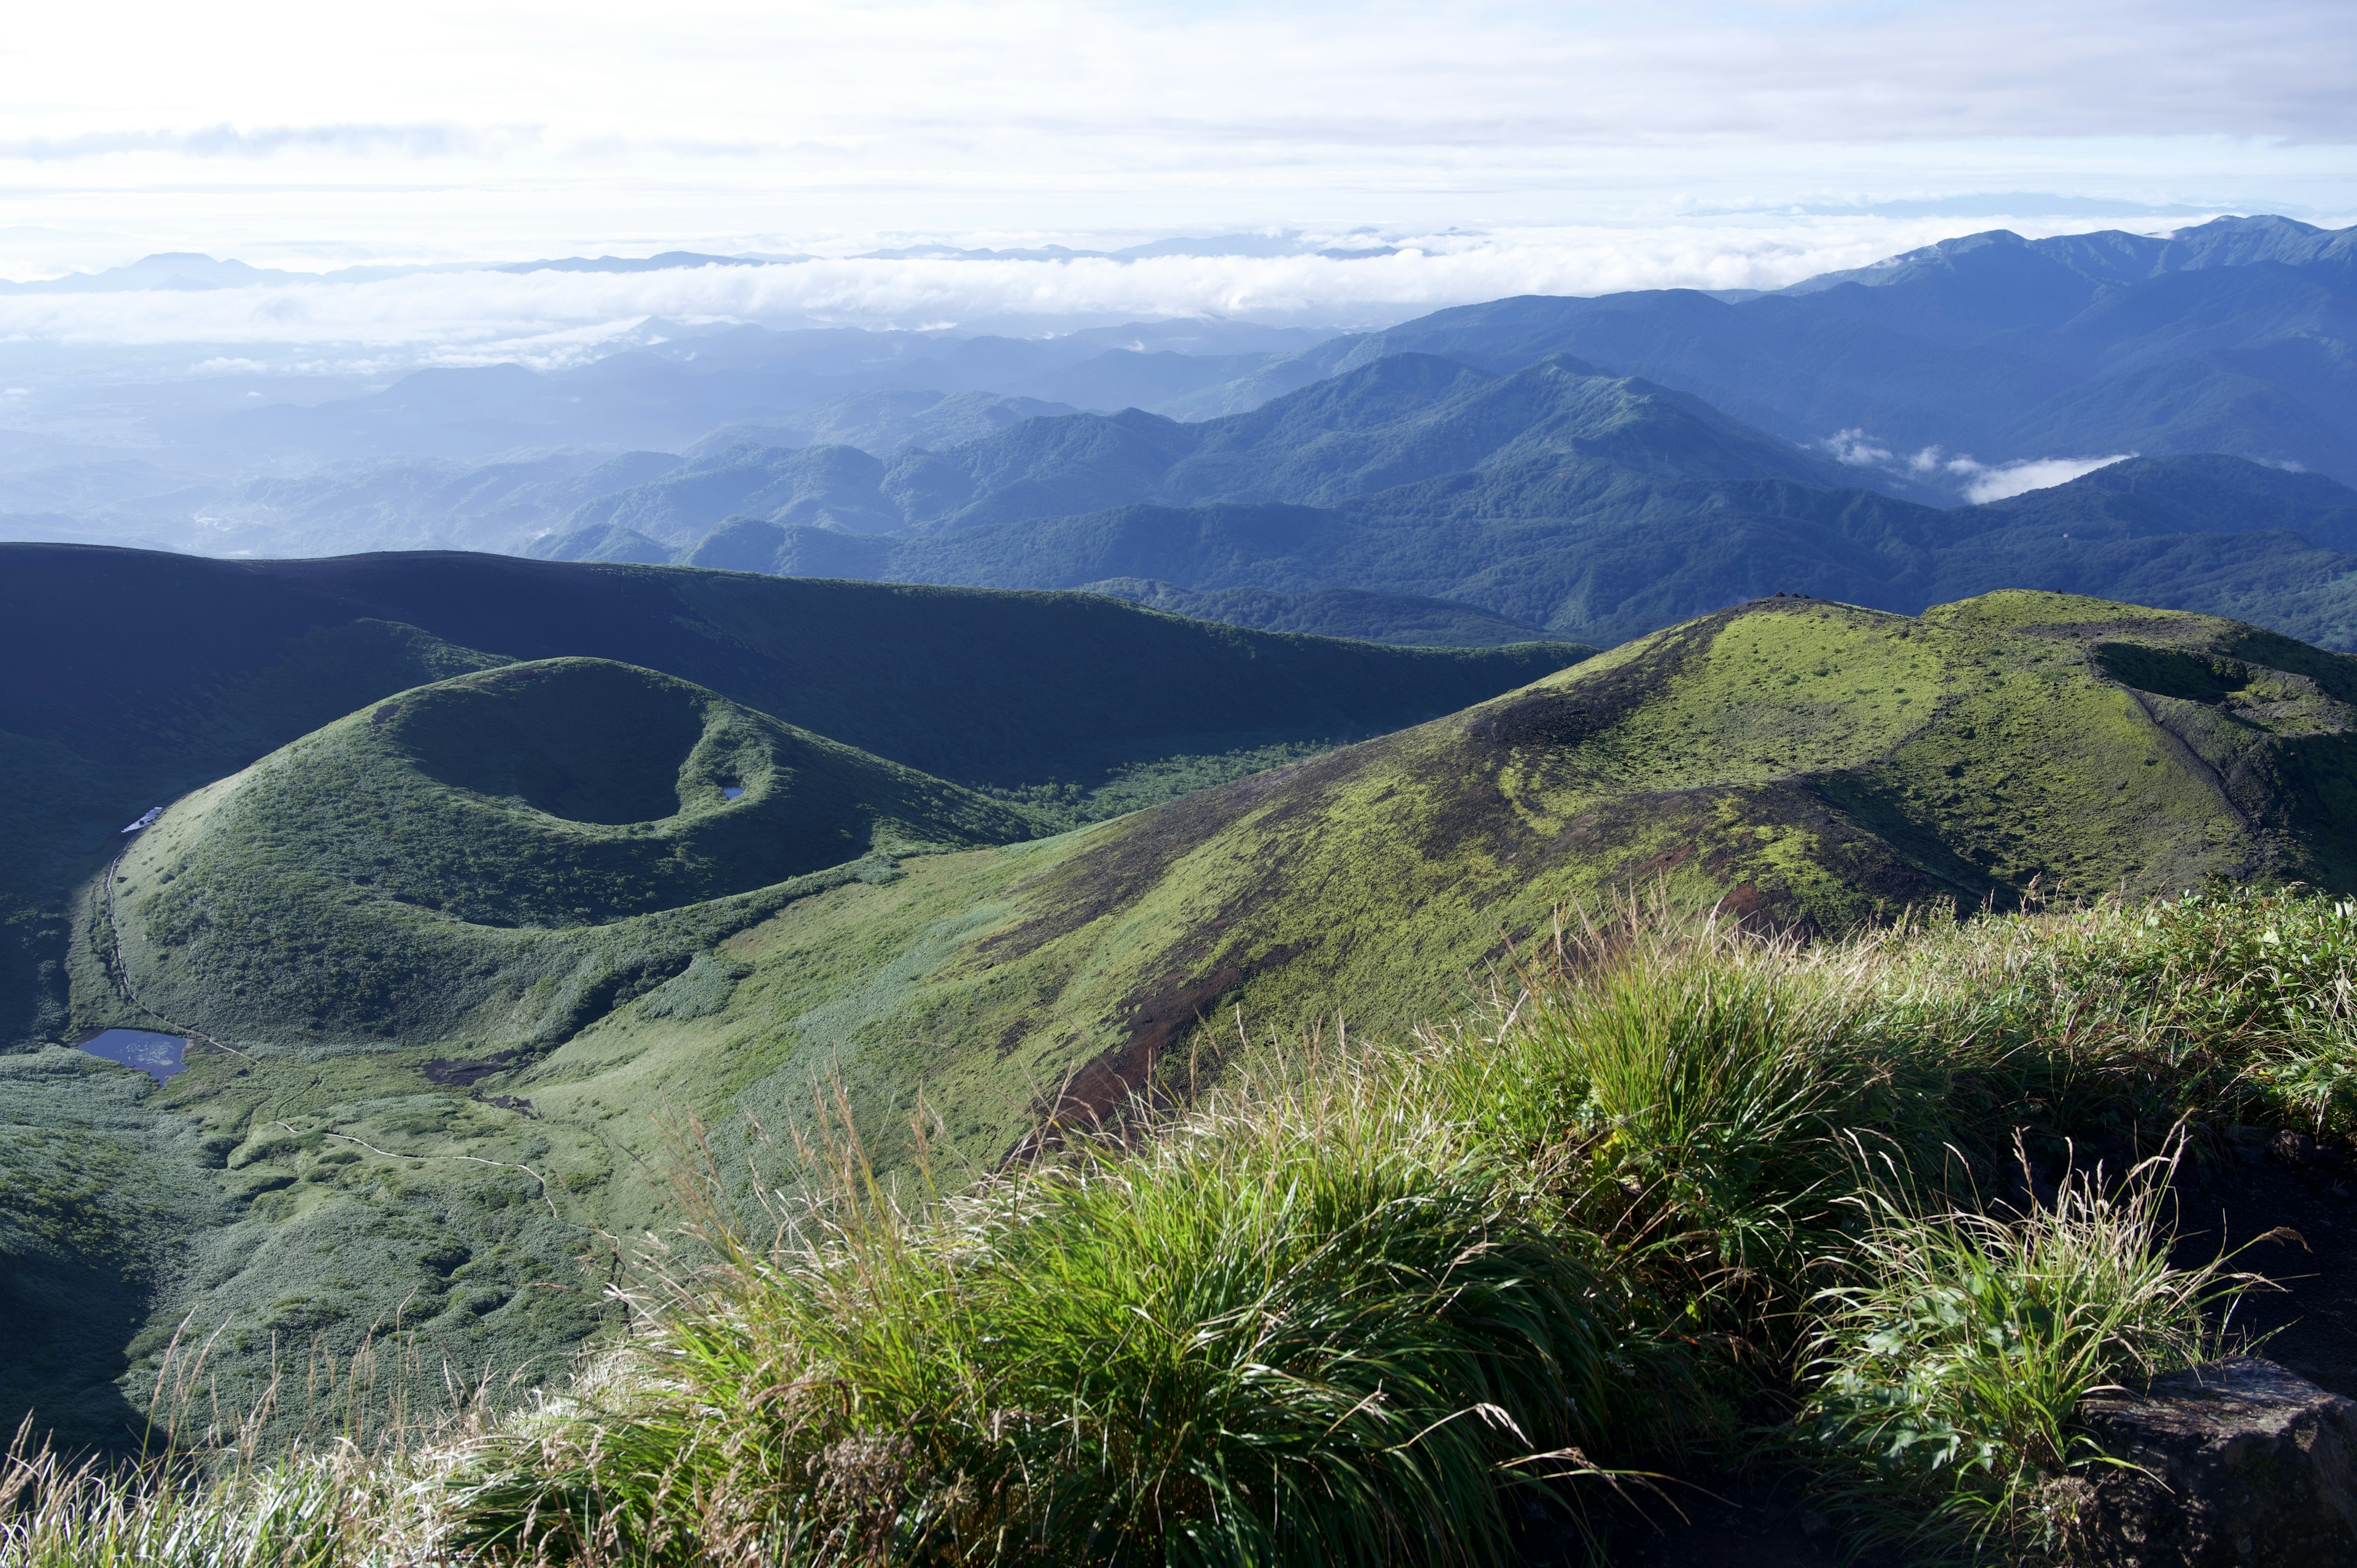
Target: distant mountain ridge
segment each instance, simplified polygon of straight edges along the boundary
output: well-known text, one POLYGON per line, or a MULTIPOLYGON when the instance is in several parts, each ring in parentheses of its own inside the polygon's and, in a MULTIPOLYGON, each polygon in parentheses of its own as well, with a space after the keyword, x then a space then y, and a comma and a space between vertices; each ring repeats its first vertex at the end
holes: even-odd
MULTIPOLYGON (((1846 430, 1881 443, 1899 459, 1931 447, 1991 463, 2065 456, 2216 452, 2304 466, 2357 483, 2357 230, 2326 231, 2280 218, 2222 219, 2161 240, 2112 231, 2031 242, 2005 230, 1968 236, 1773 294, 1728 303, 1692 290, 1644 291, 1582 298, 1530 295, 1445 310, 1361 338, 1338 363, 1343 369, 1403 350, 1437 354, 1503 374, 1560 352, 1690 392, 1735 416, 1800 443, 1824 442, 1846 430)), ((1903 460, 1884 472, 1907 479, 1903 460)))
MULTIPOLYGON (((1610 642, 1781 587, 1910 614, 1935 602, 2014 585, 2114 596, 2260 620, 2331 646, 2349 646, 2352 490, 2330 478, 2212 455, 2126 459, 2074 481, 1979 507, 1938 508, 1843 482, 1857 472, 1727 417, 1696 398, 1557 354, 1497 375, 1434 354, 1382 357, 1241 413, 1189 425, 1136 412, 1025 420, 974 443, 881 459, 839 448, 734 451, 587 503, 534 552, 568 559, 643 560, 791 575, 1055 589, 1136 577, 1183 594, 1359 592, 1398 602, 1399 626, 1387 631, 1370 601, 1352 613, 1357 635, 1410 641, 1425 618, 1405 601, 1439 597, 1475 612, 1576 640, 1610 642)), ((1299 605, 1196 598, 1198 613, 1251 615, 1249 625, 1293 625, 1299 605)))
POLYGON ((786 524, 822 523, 853 533, 921 532, 1066 515, 1123 505, 1279 502, 1326 506, 1407 483, 1459 472, 1571 461, 1609 463, 1632 473, 1664 478, 1777 478, 1827 485, 1839 479, 1835 466, 1721 414, 1696 398, 1632 379, 1610 377, 1562 355, 1501 377, 1437 356, 1402 353, 1276 398, 1250 412, 1189 424, 1140 411, 1024 419, 989 435, 941 450, 902 452, 884 460, 847 447, 727 449, 633 489, 619 490, 587 502, 566 521, 570 531, 613 525, 678 546, 732 515, 786 524))

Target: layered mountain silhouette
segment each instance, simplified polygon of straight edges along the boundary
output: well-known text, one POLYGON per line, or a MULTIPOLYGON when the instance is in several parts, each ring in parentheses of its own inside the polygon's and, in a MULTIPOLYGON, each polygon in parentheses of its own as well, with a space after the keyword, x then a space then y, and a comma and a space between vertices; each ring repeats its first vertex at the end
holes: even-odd
MULTIPOLYGON (((667 561, 733 571, 1033 588, 1078 588, 1114 579, 1146 579, 1172 593, 1282 595, 1283 602, 1194 600, 1195 608, 1265 626, 1301 624, 1297 596, 1337 591, 1453 603, 1497 620, 1487 635, 1507 639, 1529 628, 1581 641, 1611 642, 1764 592, 1799 591, 1907 614, 1956 596, 2024 585, 2239 616, 2337 647, 2351 642, 2357 492, 2328 477, 2220 455, 2130 457, 2066 483, 1983 505, 1937 506, 1848 483, 1857 471, 1641 378, 1613 376, 1562 353, 1501 374, 1422 351, 1384 356, 1243 413, 1189 424, 1136 411, 1023 420, 979 441, 883 458, 847 447, 736 448, 587 503, 534 553, 582 560, 667 561)), ((1405 642, 1435 634, 1413 607, 1359 605, 1354 634, 1405 642)))

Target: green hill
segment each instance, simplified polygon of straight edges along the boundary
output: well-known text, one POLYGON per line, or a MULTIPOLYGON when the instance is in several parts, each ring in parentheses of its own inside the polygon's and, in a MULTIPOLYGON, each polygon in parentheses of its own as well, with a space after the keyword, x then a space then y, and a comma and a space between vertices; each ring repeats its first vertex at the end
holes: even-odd
POLYGON ((630 666, 577 659, 512 665, 401 693, 300 740, 175 806, 93 894, 90 918, 104 930, 78 954, 112 954, 125 985, 86 984, 81 1023, 138 1026, 142 1008, 258 1052, 288 1043, 438 1037, 486 1010, 525 1043, 560 1036, 587 1011, 685 970, 695 951, 833 867, 879 873, 897 853, 1031 838, 1041 824, 1020 811, 767 718, 685 682, 630 666))
POLYGON ((663 568, 546 563, 456 553, 392 554, 313 561, 233 562, 83 546, 0 544, 0 1045, 63 1037, 67 902, 122 845, 118 829, 144 811, 232 773, 311 730, 405 689, 512 661, 584 655, 663 671, 770 717, 928 774, 1053 810, 1065 823, 1107 813, 1450 711, 1558 668, 1587 650, 1556 645, 1426 652, 1203 625, 1087 594, 1031 595, 784 580, 663 568))
MULTIPOLYGON (((611 1241, 676 1214, 663 1172, 690 1128, 726 1182, 791 1184, 816 1094, 832 1079, 890 1179, 954 1182, 996 1164, 1049 1114, 1109 1110, 1133 1089, 1213 1073, 1232 1044, 1335 1020, 1385 1034, 1460 1011, 1513 951, 1545 940, 1561 905, 1658 883, 1761 919, 1833 929, 1932 899, 2008 904, 2029 889, 2179 888, 2218 877, 2357 887, 2357 661, 2229 621, 2052 595, 2008 592, 1905 618, 1810 599, 1770 598, 1686 623, 1441 719, 1050 837, 956 849, 1028 827, 997 803, 803 736, 716 697, 647 673, 571 660, 463 675, 355 714, 177 805, 125 860, 113 904, 93 886, 76 940, 75 1007, 91 1023, 134 1016, 106 966, 119 929, 123 974, 144 1006, 196 1020, 223 1043, 143 1101, 148 1131, 119 1157, 156 1165, 154 1212, 87 1244, 108 1266, 168 1239, 192 1264, 156 1267, 119 1369, 124 1389, 145 1388, 173 1324, 225 1325, 210 1366, 234 1393, 262 1387, 274 1331, 345 1352, 399 1322, 421 1364, 553 1366, 565 1347, 598 1328, 611 1241), (706 836, 761 822, 791 839, 766 887, 694 863, 706 836), (862 832, 931 849, 877 854, 800 876, 791 868, 862 843, 862 832), (597 737, 667 733, 650 763, 597 737), (712 799, 725 776, 745 781, 740 801, 712 799)), ((9 1331, 64 1352, 56 1306, 9 1331)), ((11 1060, 58 1073, 58 1052, 11 1060)))

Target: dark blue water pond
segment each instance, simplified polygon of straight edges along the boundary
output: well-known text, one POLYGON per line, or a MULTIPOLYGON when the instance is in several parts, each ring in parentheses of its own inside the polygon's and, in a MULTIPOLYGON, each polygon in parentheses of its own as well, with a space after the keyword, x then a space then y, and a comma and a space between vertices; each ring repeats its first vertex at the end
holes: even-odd
POLYGON ((81 1048, 105 1059, 149 1072, 159 1083, 185 1069, 186 1038, 148 1032, 124 1029, 109 1029, 81 1043, 81 1048))
POLYGON ((725 799, 732 801, 742 796, 745 791, 742 786, 723 786, 723 791, 725 799))

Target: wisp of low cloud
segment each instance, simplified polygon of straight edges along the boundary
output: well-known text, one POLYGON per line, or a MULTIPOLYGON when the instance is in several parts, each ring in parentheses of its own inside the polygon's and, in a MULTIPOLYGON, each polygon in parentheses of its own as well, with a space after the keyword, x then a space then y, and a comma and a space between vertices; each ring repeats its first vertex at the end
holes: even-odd
POLYGON ((1968 457, 1951 458, 1943 465, 1945 471, 1965 479, 1965 498, 1973 504, 1985 504, 2067 482, 2137 455, 2131 452, 2088 458, 2054 457, 2025 460, 1995 466, 1979 463, 1968 457))

